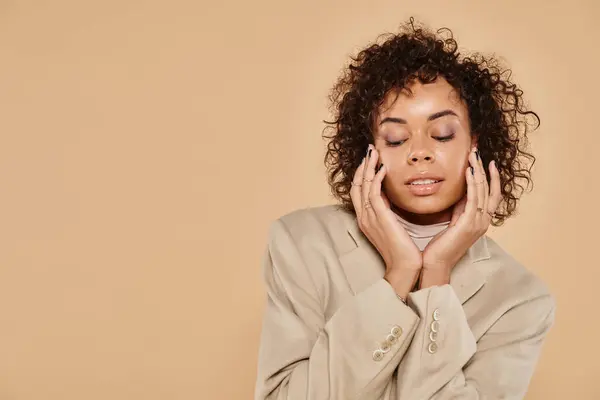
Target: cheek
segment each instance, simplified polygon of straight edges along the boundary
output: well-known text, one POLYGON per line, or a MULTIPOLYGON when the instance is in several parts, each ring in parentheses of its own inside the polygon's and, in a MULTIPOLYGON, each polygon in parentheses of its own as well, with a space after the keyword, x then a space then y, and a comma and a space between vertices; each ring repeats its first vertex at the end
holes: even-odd
POLYGON ((388 168, 388 172, 394 171, 398 172, 401 168, 405 168, 407 165, 406 158, 407 160, 407 155, 403 148, 396 148, 384 147, 378 149, 380 157, 380 162, 384 164, 388 168))
POLYGON ((453 162, 452 166, 451 173, 456 176, 463 180, 465 179, 465 171, 468 166, 469 166, 468 159, 459 159, 453 162))
POLYGON ((461 148, 459 151, 446 152, 438 152, 436 156, 436 164, 441 165, 445 173, 450 177, 454 177, 458 176, 464 180, 464 172, 469 165, 468 157, 469 153, 461 148))
POLYGON ((465 172, 468 167, 469 163, 467 158, 457 158, 446 164, 445 173, 447 181, 446 189, 453 194, 450 196, 459 196, 463 194, 466 189, 466 183, 465 172))
POLYGON ((387 171, 386 178, 393 180, 397 177, 401 176, 403 172, 402 169, 406 166, 406 162, 402 163, 402 156, 398 154, 395 154, 389 151, 384 151, 380 153, 380 162, 386 166, 387 171))

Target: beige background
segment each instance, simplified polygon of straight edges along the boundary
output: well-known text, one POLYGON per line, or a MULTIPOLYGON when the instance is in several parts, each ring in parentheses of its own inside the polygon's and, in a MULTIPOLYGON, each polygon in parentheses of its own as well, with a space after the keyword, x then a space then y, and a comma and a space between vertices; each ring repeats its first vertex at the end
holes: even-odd
POLYGON ((536 156, 535 190, 521 201, 520 215, 490 234, 549 284, 558 298, 558 319, 545 348, 527 399, 600 399, 598 288, 598 213, 597 166, 600 137, 597 126, 600 60, 598 52, 600 7, 596 1, 355 1, 116 1, 0 1, 0 400, 119 399, 252 399, 257 346, 264 295, 258 271, 269 221, 295 208, 331 203, 323 168, 322 120, 328 117, 324 97, 350 53, 413 15, 436 27, 452 27, 462 47, 495 52, 509 61, 533 108, 542 116, 542 128, 531 137, 536 156))

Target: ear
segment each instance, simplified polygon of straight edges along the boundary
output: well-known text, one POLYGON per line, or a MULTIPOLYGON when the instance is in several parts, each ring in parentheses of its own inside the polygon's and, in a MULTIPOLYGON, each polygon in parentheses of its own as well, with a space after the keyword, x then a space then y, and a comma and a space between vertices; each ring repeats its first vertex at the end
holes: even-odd
POLYGON ((476 147, 478 143, 478 139, 479 137, 476 133, 472 133, 471 136, 471 148, 476 147))

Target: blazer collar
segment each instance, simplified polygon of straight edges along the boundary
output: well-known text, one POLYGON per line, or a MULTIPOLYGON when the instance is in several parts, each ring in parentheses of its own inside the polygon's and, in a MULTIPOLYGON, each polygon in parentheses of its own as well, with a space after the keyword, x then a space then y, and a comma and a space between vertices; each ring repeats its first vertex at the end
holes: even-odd
MULTIPOLYGON (((352 218, 347 230, 351 240, 340 257, 340 261, 348 278, 352 291, 356 294, 382 278, 385 272, 385 265, 379 253, 362 232, 358 226, 356 218, 352 218)), ((450 279, 450 283, 461 302, 465 302, 477 292, 485 283, 488 277, 497 269, 498 265, 491 256, 485 234, 473 244, 452 270, 450 279)))

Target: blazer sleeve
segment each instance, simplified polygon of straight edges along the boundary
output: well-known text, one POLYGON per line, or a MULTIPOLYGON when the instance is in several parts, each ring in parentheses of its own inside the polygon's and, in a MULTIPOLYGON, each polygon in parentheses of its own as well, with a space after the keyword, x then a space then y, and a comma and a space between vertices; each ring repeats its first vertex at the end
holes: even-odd
POLYGON ((443 285, 418 291, 411 294, 409 303, 420 317, 421 322, 414 336, 413 343, 399 366, 398 375, 399 399, 426 399, 437 400, 460 399, 468 400, 485 399, 523 399, 536 366, 545 336, 553 324, 555 312, 555 302, 551 295, 543 295, 515 306, 503 314, 477 342, 470 328, 461 303, 450 285, 443 285))
MULTIPOLYGON (((393 289, 386 280, 381 279, 347 301, 327 320, 324 315, 324 300, 319 295, 314 282, 296 242, 282 220, 278 219, 271 225, 268 246, 263 265, 264 282, 266 286, 267 298, 259 347, 255 400, 296 400, 371 399, 391 398, 394 384, 392 377, 397 366, 408 348, 420 319, 413 310, 399 301, 393 289)), ((322 265, 312 267, 325 268, 324 260, 322 265)), ((322 287, 327 282, 318 282, 322 287)))

